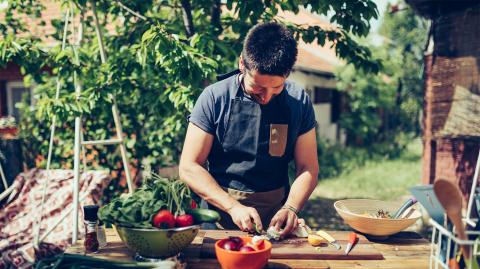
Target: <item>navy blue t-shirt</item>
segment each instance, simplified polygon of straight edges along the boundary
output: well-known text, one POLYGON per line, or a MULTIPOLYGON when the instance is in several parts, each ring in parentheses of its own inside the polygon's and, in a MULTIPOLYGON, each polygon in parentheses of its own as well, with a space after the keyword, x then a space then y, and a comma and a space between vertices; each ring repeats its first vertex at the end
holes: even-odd
MULTIPOLYGON (((235 99, 239 85, 238 75, 234 75, 211 85, 204 89, 197 101, 189 117, 189 121, 208 133, 214 135, 213 145, 208 157, 209 171, 221 186, 235 189, 243 191, 267 191, 288 185, 288 164, 293 158, 294 148, 297 137, 311 130, 316 124, 313 107, 309 97, 304 90, 293 82, 286 81, 282 94, 287 94, 285 99, 289 108, 290 118, 288 129, 288 141, 284 156, 280 158, 276 167, 257 167, 260 165, 253 160, 245 160, 242 165, 238 160, 232 161, 225 156, 225 152, 222 147, 222 143, 228 121, 228 116, 230 111, 231 99, 235 99), (281 178, 265 180, 268 169, 280 169, 282 175, 281 178), (249 171, 241 171, 245 166, 245 162, 250 162, 249 171)), ((249 97, 245 95, 239 90, 239 97, 244 101, 256 102, 249 97)), ((273 98, 267 106, 273 106, 275 103, 273 98)))

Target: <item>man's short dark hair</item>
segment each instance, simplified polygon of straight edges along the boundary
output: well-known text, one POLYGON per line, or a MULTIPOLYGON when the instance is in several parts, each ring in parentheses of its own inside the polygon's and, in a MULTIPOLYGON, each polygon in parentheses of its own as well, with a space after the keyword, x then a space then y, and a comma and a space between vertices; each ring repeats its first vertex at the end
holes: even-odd
POLYGON ((298 54, 297 43, 293 35, 284 25, 274 22, 256 24, 248 33, 244 42, 242 54, 244 66, 249 70, 255 70, 260 73, 266 75, 288 76, 294 65, 298 54))

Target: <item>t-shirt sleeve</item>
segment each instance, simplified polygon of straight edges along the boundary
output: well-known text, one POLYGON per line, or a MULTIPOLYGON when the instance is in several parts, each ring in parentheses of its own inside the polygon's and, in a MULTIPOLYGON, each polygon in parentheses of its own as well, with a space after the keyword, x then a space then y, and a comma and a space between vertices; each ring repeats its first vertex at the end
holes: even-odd
POLYGON ((215 124, 214 105, 214 97, 211 88, 206 88, 200 95, 196 102, 196 103, 191 113, 188 117, 189 122, 194 124, 206 132, 211 134, 215 134, 215 129, 214 122, 215 124))
POLYGON ((301 115, 302 120, 301 122, 299 131, 299 135, 306 133, 316 126, 317 122, 316 123, 315 115, 312 103, 310 98, 306 92, 304 92, 304 95, 302 99, 302 117, 301 115))

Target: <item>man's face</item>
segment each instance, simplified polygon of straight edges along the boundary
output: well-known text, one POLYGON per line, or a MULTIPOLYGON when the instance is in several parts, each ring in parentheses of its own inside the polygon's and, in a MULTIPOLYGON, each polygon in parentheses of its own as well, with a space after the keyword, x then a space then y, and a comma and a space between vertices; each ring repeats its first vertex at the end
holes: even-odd
POLYGON ((270 102, 273 97, 281 93, 284 87, 284 84, 286 80, 286 77, 273 75, 264 75, 256 71, 252 70, 245 70, 244 75, 244 81, 245 91, 260 104, 264 105, 270 102))

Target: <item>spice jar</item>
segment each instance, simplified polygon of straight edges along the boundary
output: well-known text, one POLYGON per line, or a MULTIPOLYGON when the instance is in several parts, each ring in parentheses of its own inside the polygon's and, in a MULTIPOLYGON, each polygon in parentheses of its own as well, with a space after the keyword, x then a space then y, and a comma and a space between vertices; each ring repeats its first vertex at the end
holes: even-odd
POLYGON ((97 252, 99 248, 99 243, 97 237, 98 221, 98 217, 97 215, 99 207, 100 206, 94 205, 83 206, 84 212, 85 237, 84 244, 86 254, 87 253, 97 252))

